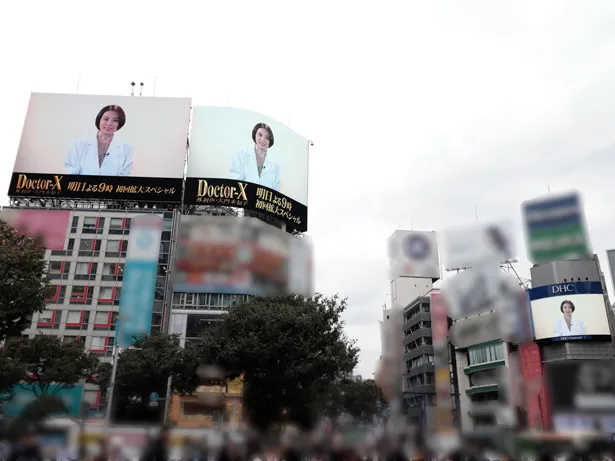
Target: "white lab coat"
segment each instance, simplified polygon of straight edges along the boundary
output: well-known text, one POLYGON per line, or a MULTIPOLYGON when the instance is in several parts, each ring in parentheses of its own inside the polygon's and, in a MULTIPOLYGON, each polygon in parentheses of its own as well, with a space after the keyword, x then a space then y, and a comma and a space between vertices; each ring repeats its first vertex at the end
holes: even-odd
POLYGON ((115 136, 113 138, 109 146, 107 154, 103 160, 102 166, 99 166, 98 157, 98 147, 97 136, 96 135, 83 139, 74 141, 71 145, 65 161, 64 168, 66 174, 80 175, 107 176, 130 176, 133 165, 132 147, 124 143, 115 136))
POLYGON ((280 175, 279 166, 274 162, 266 157, 261 174, 259 177, 254 146, 237 152, 234 156, 230 171, 230 178, 241 181, 245 181, 264 186, 280 192, 280 175))
POLYGON ((583 320, 577 319, 573 316, 570 329, 569 329, 564 317, 562 315, 556 319, 554 326, 554 337, 571 336, 577 336, 586 334, 585 330, 585 326, 583 320))

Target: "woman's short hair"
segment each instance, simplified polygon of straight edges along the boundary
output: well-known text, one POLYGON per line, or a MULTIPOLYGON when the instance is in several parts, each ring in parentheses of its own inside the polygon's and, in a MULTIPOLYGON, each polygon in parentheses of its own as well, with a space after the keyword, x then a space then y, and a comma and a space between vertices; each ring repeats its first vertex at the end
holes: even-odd
POLYGON ((256 135, 257 131, 261 128, 267 130, 270 140, 269 148, 270 146, 271 148, 274 144, 274 135, 270 126, 262 122, 255 125, 252 132, 252 138, 255 143, 256 143, 256 135))
POLYGON ((107 105, 100 110, 95 120, 95 124, 96 128, 100 130, 100 122, 103 115, 107 112, 112 111, 118 113, 119 121, 117 130, 119 131, 125 124, 126 120, 126 116, 124 110, 118 105, 107 105))
POLYGON ((573 302, 569 300, 565 300, 561 303, 560 308, 560 310, 563 314, 563 308, 565 304, 569 304, 571 307, 572 312, 576 311, 575 310, 575 306, 573 302))

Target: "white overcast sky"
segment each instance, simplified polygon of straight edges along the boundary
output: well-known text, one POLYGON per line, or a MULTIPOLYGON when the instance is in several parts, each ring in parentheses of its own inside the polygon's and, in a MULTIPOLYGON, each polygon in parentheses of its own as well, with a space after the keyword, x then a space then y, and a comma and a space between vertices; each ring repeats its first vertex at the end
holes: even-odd
MULTIPOLYGON (((615 219, 613 169, 615 161, 615 4, 612 0, 445 1, 225 1, 115 1, 96 2, 35 0, 28 2, 4 2, 0 8, 1 71, 0 76, 0 132, 4 143, 0 158, 0 191, 7 191, 30 92, 74 93, 81 73, 80 94, 130 94, 130 81, 145 82, 144 95, 152 95, 157 76, 156 96, 192 96, 194 104, 235 106, 262 112, 285 123, 315 143, 310 157, 309 226, 316 248, 316 284, 320 292, 348 297, 347 328, 362 349, 358 373, 370 378, 380 351, 378 319, 388 296, 386 238, 397 228, 434 230, 475 221, 475 206, 481 219, 513 218, 519 222, 521 201, 547 192, 577 188, 584 193, 592 242, 608 275, 605 249, 615 248, 615 219)), ((519 271, 528 277, 529 267, 521 244, 519 271)))

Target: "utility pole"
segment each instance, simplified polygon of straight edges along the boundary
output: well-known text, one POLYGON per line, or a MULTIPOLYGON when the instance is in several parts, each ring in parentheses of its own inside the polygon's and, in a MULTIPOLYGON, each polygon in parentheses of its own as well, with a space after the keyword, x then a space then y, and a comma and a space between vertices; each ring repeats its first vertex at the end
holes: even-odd
MULTIPOLYGON (((120 351, 119 346, 115 345, 114 344, 112 357, 113 363, 111 376, 108 393, 106 410, 105 414, 104 425, 104 431, 107 432, 110 421, 111 413, 112 409, 115 386, 116 377, 120 351)), ((127 349, 138 350, 143 350, 140 348, 131 347, 127 349)))
POLYGON ((114 391, 118 364, 118 346, 114 344, 113 348, 112 361, 113 361, 111 377, 108 392, 106 409, 104 423, 104 428, 105 432, 107 432, 110 420, 112 408, 114 391))

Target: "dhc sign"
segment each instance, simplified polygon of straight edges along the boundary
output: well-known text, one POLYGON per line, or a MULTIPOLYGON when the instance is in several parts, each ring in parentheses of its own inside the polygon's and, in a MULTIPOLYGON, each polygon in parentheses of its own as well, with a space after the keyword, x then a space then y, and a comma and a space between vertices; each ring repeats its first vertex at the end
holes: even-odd
POLYGON ((598 281, 585 281, 583 282, 570 282, 547 285, 536 287, 529 290, 529 294, 530 300, 534 300, 552 297, 588 294, 603 294, 602 284, 598 281))
POLYGON ((567 284, 555 285, 551 285, 551 292, 553 295, 564 294, 572 294, 576 293, 576 289, 574 284, 573 283, 569 283, 567 284))

